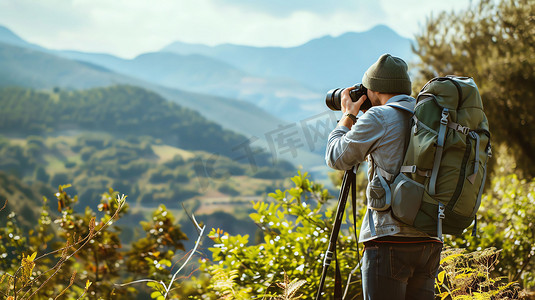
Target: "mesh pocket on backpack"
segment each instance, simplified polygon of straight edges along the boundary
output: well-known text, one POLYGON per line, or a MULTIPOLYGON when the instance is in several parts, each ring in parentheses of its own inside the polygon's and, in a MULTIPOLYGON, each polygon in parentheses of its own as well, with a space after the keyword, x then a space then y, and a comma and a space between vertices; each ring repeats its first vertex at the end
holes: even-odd
POLYGON ((368 185, 366 190, 367 202, 368 207, 374 210, 381 211, 387 210, 390 206, 390 200, 386 198, 391 195, 386 193, 385 189, 381 183, 379 177, 375 176, 371 182, 368 185))

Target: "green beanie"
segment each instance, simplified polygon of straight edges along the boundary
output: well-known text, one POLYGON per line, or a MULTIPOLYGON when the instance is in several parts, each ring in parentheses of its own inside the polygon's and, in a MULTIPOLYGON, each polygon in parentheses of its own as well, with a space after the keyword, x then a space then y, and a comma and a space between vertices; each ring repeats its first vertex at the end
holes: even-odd
POLYGON ((383 54, 365 73, 362 80, 362 84, 367 88, 373 91, 385 93, 400 94, 404 94, 411 95, 411 82, 409 77, 407 64, 400 58, 392 56, 389 54, 383 54))

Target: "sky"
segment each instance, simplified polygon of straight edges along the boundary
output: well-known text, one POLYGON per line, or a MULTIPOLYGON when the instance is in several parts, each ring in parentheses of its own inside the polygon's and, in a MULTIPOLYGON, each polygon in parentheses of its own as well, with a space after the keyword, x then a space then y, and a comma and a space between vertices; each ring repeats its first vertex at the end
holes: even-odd
POLYGON ((436 15, 441 11, 466 9, 472 0, 336 0, 186 0, 0 0, 0 25, 7 27, 26 40, 51 49, 64 49, 113 54, 125 58, 132 58, 143 53, 157 51, 175 41, 204 44, 210 46, 227 43, 256 46, 271 46, 292 47, 326 35, 338 36, 346 32, 358 32, 365 31, 378 24, 385 24, 403 36, 411 38, 420 31, 430 14, 436 15))

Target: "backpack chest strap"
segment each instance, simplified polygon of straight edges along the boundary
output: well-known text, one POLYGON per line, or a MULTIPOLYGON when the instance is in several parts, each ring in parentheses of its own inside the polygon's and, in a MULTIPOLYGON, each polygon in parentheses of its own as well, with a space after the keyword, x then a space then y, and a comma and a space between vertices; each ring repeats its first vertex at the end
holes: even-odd
POLYGON ((448 127, 461 133, 465 135, 468 135, 471 130, 469 127, 466 127, 454 122, 450 121, 449 121, 447 125, 448 127))
POLYGON ((400 173, 414 173, 420 176, 425 177, 431 177, 431 170, 423 170, 416 167, 418 166, 414 165, 410 165, 412 166, 402 166, 400 169, 400 173))
POLYGON ((399 173, 414 173, 420 175, 418 176, 427 177, 431 177, 431 170, 422 170, 416 167, 416 165, 412 165, 408 166, 401 166, 400 171, 396 174, 392 174, 377 166, 374 167, 378 170, 377 171, 383 178, 389 182, 392 182, 399 173))

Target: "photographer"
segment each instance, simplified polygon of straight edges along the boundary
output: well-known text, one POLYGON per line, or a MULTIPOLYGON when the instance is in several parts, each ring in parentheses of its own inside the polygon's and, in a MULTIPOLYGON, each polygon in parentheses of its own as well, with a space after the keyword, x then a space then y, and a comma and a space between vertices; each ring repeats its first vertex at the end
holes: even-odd
POLYGON ((411 83, 406 64, 402 59, 385 54, 367 70, 362 79, 362 84, 368 91, 355 102, 351 100, 350 93, 354 88, 347 88, 341 92, 341 109, 344 115, 329 137, 326 154, 326 162, 330 167, 340 170, 349 170, 368 158, 369 164, 368 177, 369 181, 366 193, 368 208, 362 224, 359 241, 364 243, 365 247, 361 269, 364 299, 434 299, 434 279, 439 265, 442 242, 438 239, 398 221, 393 217, 389 208, 385 203, 385 183, 389 184, 390 174, 398 174, 402 165, 405 149, 409 139, 411 114, 394 106, 404 106, 414 110, 415 99, 409 96, 411 92, 411 83), (358 112, 367 98, 373 106, 366 111, 357 119, 358 112))

